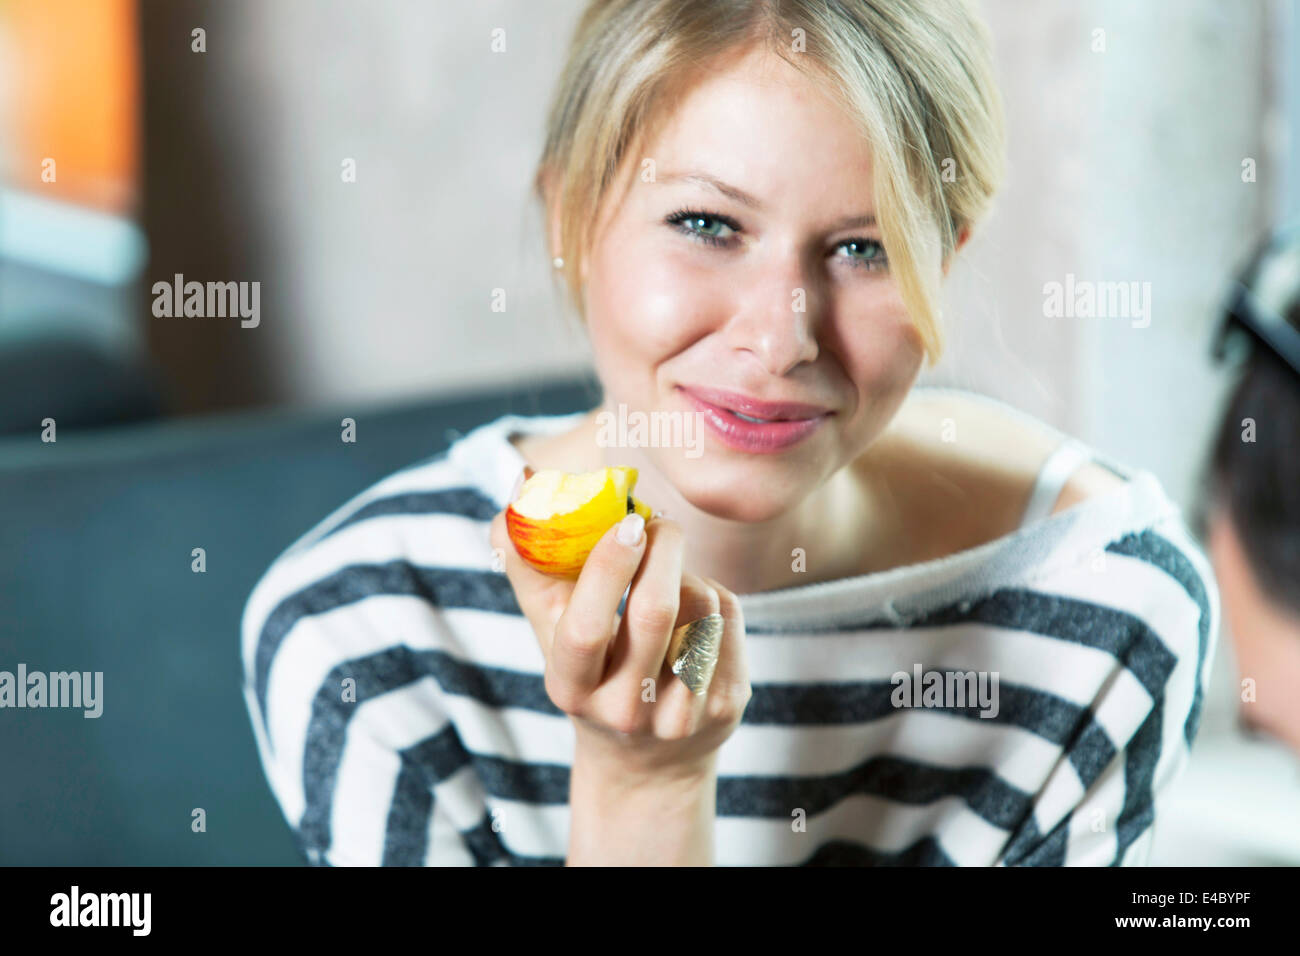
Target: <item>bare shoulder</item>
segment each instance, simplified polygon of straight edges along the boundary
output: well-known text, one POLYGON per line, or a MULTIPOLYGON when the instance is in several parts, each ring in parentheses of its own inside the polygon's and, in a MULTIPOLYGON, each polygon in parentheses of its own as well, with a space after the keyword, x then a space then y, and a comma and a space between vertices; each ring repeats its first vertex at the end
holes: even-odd
MULTIPOLYGON (((914 508, 913 513, 955 529, 955 537, 938 551, 981 543, 1011 532, 1019 526, 1040 470, 1062 441, 1059 432, 1002 404, 957 390, 919 388, 910 394, 887 431, 858 462, 888 485, 891 497, 914 508)), ((1098 463, 1086 462, 1072 473, 1053 509, 1053 514, 1122 486, 1126 481, 1098 463)))
MULTIPOLYGON (((914 424, 928 424, 931 433, 938 424, 941 441, 946 437, 952 450, 954 464, 973 479, 982 480, 990 487, 1006 493, 1018 504, 1026 500, 1045 462, 1063 441, 1058 432, 1028 415, 1021 415, 1002 403, 985 399, 976 394, 957 391, 917 389, 908 399, 914 424), (943 425, 951 423, 950 431, 958 434, 943 435, 943 425)), ((1095 461, 1081 463, 1068 479, 1053 509, 1057 513, 1095 496, 1111 492, 1125 485, 1125 479, 1095 461)))
POLYGON ((1080 466, 1070 477, 1054 507, 1052 513, 1057 513, 1093 497, 1109 493, 1122 487, 1127 481, 1109 469, 1094 462, 1089 461, 1080 466))

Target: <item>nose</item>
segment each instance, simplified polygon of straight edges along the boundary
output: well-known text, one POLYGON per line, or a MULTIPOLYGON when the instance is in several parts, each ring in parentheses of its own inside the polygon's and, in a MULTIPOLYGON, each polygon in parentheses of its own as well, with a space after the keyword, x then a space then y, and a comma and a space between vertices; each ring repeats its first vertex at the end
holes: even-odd
POLYGON ((752 353, 772 377, 782 377, 802 363, 815 361, 819 353, 817 338, 817 314, 820 296, 813 273, 793 253, 776 266, 770 260, 758 270, 761 274, 754 277, 725 331, 728 344, 735 349, 752 353))

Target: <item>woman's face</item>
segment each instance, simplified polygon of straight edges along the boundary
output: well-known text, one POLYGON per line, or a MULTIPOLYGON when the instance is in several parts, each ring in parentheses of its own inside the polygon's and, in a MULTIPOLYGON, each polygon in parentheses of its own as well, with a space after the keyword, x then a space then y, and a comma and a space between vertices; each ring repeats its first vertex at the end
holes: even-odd
POLYGON ((638 156, 629 158, 629 186, 603 209, 583 272, 589 333, 608 409, 690 415, 701 411, 702 443, 694 453, 681 448, 645 447, 640 453, 693 505, 718 517, 760 522, 784 513, 862 452, 887 426, 918 375, 924 351, 885 261, 874 212, 871 153, 852 123, 814 84, 778 57, 750 51, 694 86, 638 156), (808 408, 751 407, 708 388, 767 403, 800 403, 808 408), (749 424, 732 413, 737 410, 765 419, 784 418, 783 424, 749 424))

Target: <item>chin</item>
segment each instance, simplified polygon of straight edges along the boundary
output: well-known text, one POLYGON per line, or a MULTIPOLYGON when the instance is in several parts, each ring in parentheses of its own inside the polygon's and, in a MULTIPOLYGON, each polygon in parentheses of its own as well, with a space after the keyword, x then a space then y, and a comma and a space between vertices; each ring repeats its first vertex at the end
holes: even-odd
POLYGON ((680 494, 695 508, 717 518, 747 523, 760 523, 778 518, 792 509, 808 491, 798 488, 788 488, 783 495, 778 486, 771 484, 758 488, 754 488, 755 475, 739 476, 736 481, 718 480, 706 482, 691 481, 691 476, 682 476, 684 480, 675 483, 680 494))

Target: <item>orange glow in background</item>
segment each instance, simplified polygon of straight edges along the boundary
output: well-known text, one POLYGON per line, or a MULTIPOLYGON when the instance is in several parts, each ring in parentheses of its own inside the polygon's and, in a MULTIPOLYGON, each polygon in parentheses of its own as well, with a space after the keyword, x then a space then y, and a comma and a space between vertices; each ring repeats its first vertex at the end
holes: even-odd
POLYGON ((0 39, 8 64, 3 84, 11 93, 5 112, 11 129, 0 131, 5 178, 11 186, 51 198, 129 216, 136 205, 139 156, 139 79, 136 0, 0 0, 0 39), (55 161, 55 182, 42 181, 42 163, 48 157, 55 161))

